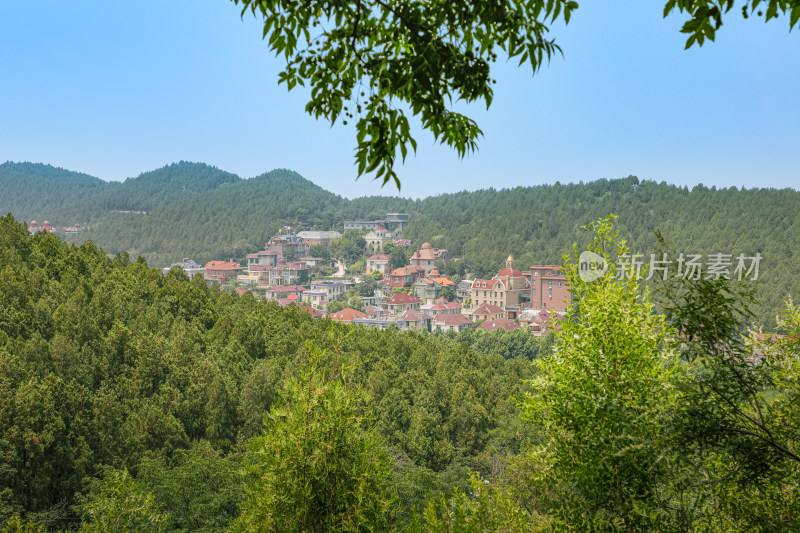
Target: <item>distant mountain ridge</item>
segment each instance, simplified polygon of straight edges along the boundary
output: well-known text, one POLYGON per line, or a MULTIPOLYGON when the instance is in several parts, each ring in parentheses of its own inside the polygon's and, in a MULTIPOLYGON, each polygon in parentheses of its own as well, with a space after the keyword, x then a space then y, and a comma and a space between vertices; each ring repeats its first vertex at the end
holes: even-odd
POLYGON ((132 256, 143 255, 153 266, 163 266, 187 256, 203 263, 209 259, 236 258, 261 248, 266 239, 287 224, 297 229, 341 230, 342 220, 380 218, 388 212, 409 212, 414 218, 404 233, 416 246, 425 241, 465 258, 457 268, 468 268, 473 274, 490 276, 497 272, 510 253, 524 270, 532 264, 561 263, 561 256, 588 237, 580 228, 610 213, 618 214, 618 228, 634 252, 649 253, 654 244, 653 230, 658 229, 674 244, 677 252, 763 255, 761 292, 764 322, 771 321, 787 296, 800 294, 800 263, 795 258, 800 242, 800 192, 792 190, 685 187, 640 180, 635 177, 575 184, 558 184, 461 192, 415 200, 392 197, 366 197, 349 200, 326 190, 288 169, 277 169, 247 180, 203 163, 178 162, 117 183, 41 164, 9 163, 0 164, 0 213, 10 212, 23 221, 48 219, 53 225, 90 224, 91 230, 73 237, 79 241, 90 238, 109 253, 129 252, 132 256))

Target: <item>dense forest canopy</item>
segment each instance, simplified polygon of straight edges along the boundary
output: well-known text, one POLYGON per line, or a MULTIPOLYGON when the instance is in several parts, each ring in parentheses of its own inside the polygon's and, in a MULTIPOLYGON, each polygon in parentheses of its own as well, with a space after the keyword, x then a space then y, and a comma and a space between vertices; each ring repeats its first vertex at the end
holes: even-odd
POLYGON ((267 238, 289 225, 296 229, 340 230, 343 219, 379 219, 389 212, 408 212, 413 218, 404 233, 416 247, 426 241, 464 260, 448 265, 448 274, 469 272, 479 276, 494 276, 510 253, 523 268, 535 264, 559 264, 579 238, 580 227, 611 212, 619 215, 619 229, 627 235, 632 251, 650 254, 656 243, 654 229, 669 237, 677 251, 689 254, 762 255, 759 320, 770 325, 786 297, 799 294, 800 266, 792 257, 800 245, 800 192, 793 190, 718 188, 699 185, 691 189, 632 177, 575 184, 559 184, 459 192, 416 200, 393 197, 366 197, 349 200, 329 192, 289 170, 275 170, 247 180, 203 164, 180 162, 119 183, 107 183, 91 177, 43 165, 8 163, 0 165, 0 213, 12 212, 19 220, 48 220, 55 225, 88 224, 91 229, 68 238, 77 243, 90 239, 111 254, 126 252, 132 257, 142 256, 151 264, 162 267, 188 256, 200 262, 216 259, 239 258, 262 247, 267 238))
MULTIPOLYGON (((575 253, 564 265, 576 296, 558 334, 541 340, 519 331, 435 335, 354 327, 313 318, 306 311, 219 290, 176 269, 166 274, 122 253, 112 258, 91 243, 70 246, 52 234, 32 234, 11 216, 0 217, 0 521, 5 531, 553 531, 792 531, 800 527, 800 393, 797 386, 797 355, 800 348, 800 307, 789 304, 781 317, 786 336, 748 335, 744 327, 751 287, 723 279, 668 283, 652 296, 634 279, 619 280, 610 272, 593 282, 581 281, 575 253)), ((596 235, 588 248, 606 258, 629 250, 607 217, 590 226, 596 235)))
MULTIPOLYGON (((249 441, 263 432, 265 416, 281 401, 282 384, 303 374, 310 351, 335 351, 339 360, 356 361, 347 382, 361 384, 377 436, 395 465, 390 481, 402 503, 395 520, 402 520, 431 490, 449 493, 453 486, 467 486, 467 470, 491 472, 491 455, 515 452, 520 446, 517 398, 522 393, 523 381, 533 376, 530 360, 484 344, 480 353, 451 337, 441 342, 421 334, 355 328, 313 318, 303 310, 209 288, 203 279, 172 270, 166 277, 140 260, 132 263, 124 253, 112 259, 92 244, 68 245, 53 235, 31 235, 10 216, 0 218, 0 518, 19 513, 52 526, 79 519, 78 504, 103 492, 103 480, 129 486, 128 471, 140 486, 158 496, 163 511, 170 510, 170 529, 215 531, 237 515, 244 494, 239 469, 249 441), (182 497, 213 508, 208 516, 196 517, 182 497), (189 484, 179 495, 169 487, 189 484)), ((338 368, 329 361, 323 367, 338 368)))

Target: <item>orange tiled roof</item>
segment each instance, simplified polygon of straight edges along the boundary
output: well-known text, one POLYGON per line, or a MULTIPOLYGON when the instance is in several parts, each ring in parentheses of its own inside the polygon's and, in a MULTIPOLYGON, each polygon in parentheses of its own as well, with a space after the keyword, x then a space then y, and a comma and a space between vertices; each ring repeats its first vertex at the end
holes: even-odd
POLYGON ((341 310, 334 313, 327 315, 331 320, 347 322, 351 322, 357 318, 365 318, 368 316, 366 314, 360 311, 350 308, 346 308, 341 310))
POLYGON ((497 274, 497 277, 504 277, 508 276, 513 277, 522 277, 522 273, 519 270, 511 268, 506 268, 497 274))
POLYGON ((386 303, 388 305, 392 305, 413 304, 420 303, 423 301, 418 298, 403 292, 398 293, 393 295, 386 303))
POLYGON ((434 324, 439 324, 449 326, 458 326, 462 325, 471 324, 472 320, 464 315, 458 314, 441 314, 436 316, 433 320, 434 324))
POLYGON ((205 266, 206 270, 241 270, 242 268, 241 266, 233 262, 221 261, 209 261, 205 266))
POLYGON ((501 314, 503 310, 498 306, 489 304, 482 304, 474 309, 472 313, 474 315, 478 315, 501 314))

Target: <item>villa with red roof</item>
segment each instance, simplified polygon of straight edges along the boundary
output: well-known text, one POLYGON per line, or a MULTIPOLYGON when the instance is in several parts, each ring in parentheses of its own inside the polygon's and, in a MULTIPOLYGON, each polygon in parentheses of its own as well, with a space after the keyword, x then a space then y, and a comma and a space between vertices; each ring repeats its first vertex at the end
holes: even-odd
POLYGON ((459 315, 451 314, 441 314, 435 316, 432 322, 432 328, 435 329, 445 330, 462 331, 473 323, 471 319, 464 315, 458 314, 459 315))
POLYGON ((368 258, 366 262, 366 274, 370 274, 374 271, 380 271, 384 276, 388 272, 389 266, 389 255, 385 254, 374 254, 368 258))
POLYGON ((353 322, 353 320, 367 318, 366 314, 360 311, 356 310, 352 308, 346 308, 339 311, 327 315, 328 318, 335 321, 348 322, 353 322))
POLYGON ((394 288, 411 287, 416 280, 424 275, 425 271, 416 267, 408 266, 409 267, 404 267, 393 270, 389 275, 388 282, 389 287, 394 288))
POLYGON ((377 307, 372 305, 366 305, 364 311, 369 318, 383 318, 386 311, 381 307, 377 307))
POLYGON ((402 292, 395 294, 384 303, 391 314, 400 314, 408 310, 414 309, 418 309, 423 300, 402 292))
POLYGON ((397 318, 397 323, 401 330, 412 329, 422 329, 430 331, 433 317, 419 310, 411 309, 400 314, 397 318))
POLYGON ((300 305, 299 308, 309 313, 310 313, 313 318, 319 318, 325 315, 321 312, 308 305, 300 305))
POLYGON ((437 302, 437 303, 425 309, 426 312, 435 316, 446 314, 461 314, 462 306, 455 302, 450 302, 441 297, 437 302))
POLYGON ((559 321, 564 318, 558 313, 544 309, 535 314, 528 325, 531 333, 535 336, 543 336, 560 330, 559 321))
POLYGON ((483 304, 497 306, 503 309, 513 306, 520 306, 528 302, 530 298, 531 282, 519 270, 515 269, 515 261, 510 254, 506 262, 506 267, 490 280, 486 279, 474 279, 471 290, 472 305, 477 306, 483 304))
POLYGON ((503 317, 503 311, 499 306, 488 304, 482 304, 477 307, 469 311, 462 313, 471 317, 473 321, 490 320, 495 320, 503 317))
POLYGON ((221 282, 236 276, 242 269, 242 267, 232 261, 209 261, 205 266, 205 272, 204 276, 206 280, 216 281, 221 282))
POLYGON ((410 259, 410 265, 424 270, 426 274, 435 269, 435 262, 438 260, 442 260, 447 258, 447 249, 435 249, 429 242, 425 242, 421 247, 417 249, 410 259))
POLYGON ((265 289, 265 296, 268 298, 277 299, 279 294, 285 293, 287 297, 295 297, 292 299, 301 299, 302 294, 306 291, 305 287, 298 285, 275 285, 265 289))

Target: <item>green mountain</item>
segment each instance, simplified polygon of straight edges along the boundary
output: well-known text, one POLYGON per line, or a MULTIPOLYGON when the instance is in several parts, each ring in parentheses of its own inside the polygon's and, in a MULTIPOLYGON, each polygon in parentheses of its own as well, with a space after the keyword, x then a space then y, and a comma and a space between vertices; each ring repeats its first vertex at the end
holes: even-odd
POLYGON ((0 165, 0 213, 12 212, 21 220, 37 220, 41 223, 45 218, 58 225, 75 223, 87 216, 83 208, 78 208, 77 204, 88 198, 95 197, 113 186, 99 178, 38 163, 19 163, 7 162, 0 165))
POLYGON ((101 197, 100 203, 105 209, 136 211, 149 211, 157 207, 205 194, 225 186, 242 181, 238 176, 201 163, 179 162, 152 171, 143 173, 135 178, 130 178, 115 187, 108 188, 101 197))
POLYGON ((514 255, 520 268, 542 263, 559 264, 562 256, 587 237, 580 228, 612 212, 619 216, 618 227, 633 251, 649 257, 656 242, 653 230, 660 230, 677 252, 707 256, 717 253, 752 256, 762 254, 759 297, 764 307, 759 318, 768 325, 789 295, 800 293, 800 267, 794 259, 794 251, 800 248, 800 192, 793 190, 681 187, 629 177, 623 179, 461 192, 416 200, 391 197, 366 197, 348 200, 323 189, 290 170, 278 169, 247 180, 201 163, 179 162, 119 183, 107 183, 92 177, 43 165, 6 163, 0 166, 0 213, 11 212, 20 220, 47 219, 56 225, 84 223, 92 228, 76 236, 82 241, 90 238, 109 253, 129 252, 133 256, 141 255, 158 267, 188 256, 202 262, 212 259, 239 258, 263 246, 266 239, 287 224, 299 229, 340 229, 342 220, 381 217, 388 212, 409 212, 414 218, 404 233, 416 246, 426 241, 465 259, 444 265, 447 273, 491 276, 499 270, 509 253, 514 255))

